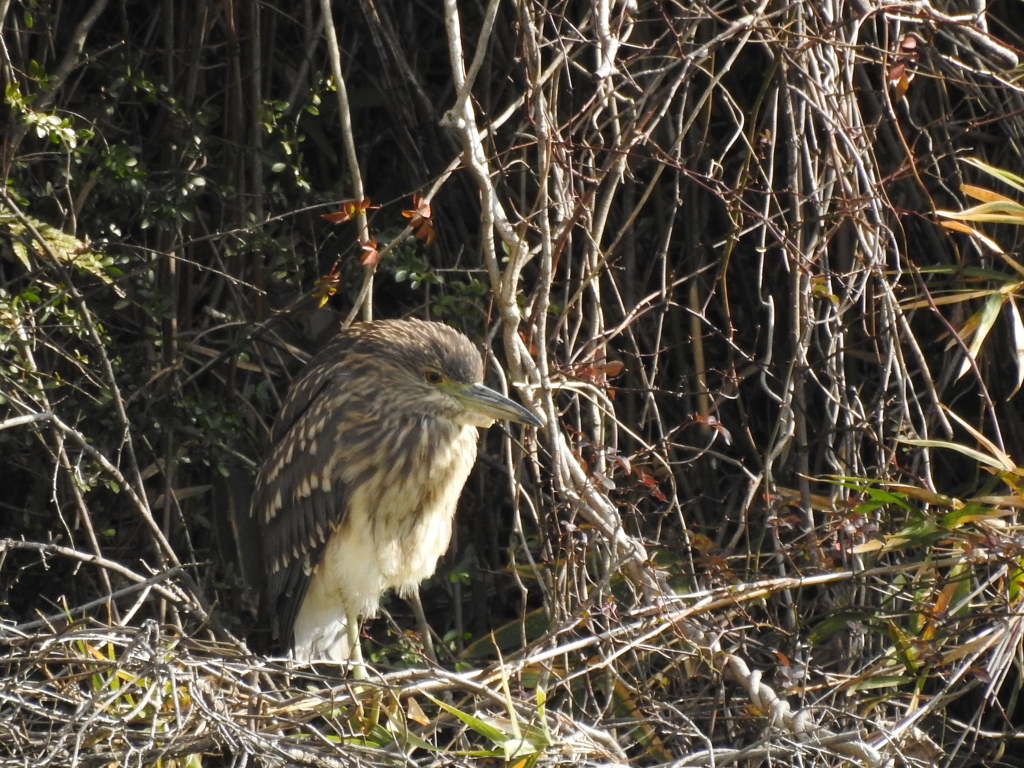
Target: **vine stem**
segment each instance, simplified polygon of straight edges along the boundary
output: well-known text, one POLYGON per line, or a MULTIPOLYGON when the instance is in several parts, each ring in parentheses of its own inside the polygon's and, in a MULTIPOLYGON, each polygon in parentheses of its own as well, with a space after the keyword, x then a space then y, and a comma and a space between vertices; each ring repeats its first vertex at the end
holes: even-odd
MULTIPOLYGON (((349 99, 342 69, 340 46, 338 42, 330 0, 320 0, 321 12, 324 19, 324 32, 328 50, 332 74, 336 87, 339 116, 339 123, 351 180, 352 198, 358 202, 366 197, 353 132, 349 99)), ((372 320, 372 290, 376 264, 364 265, 362 284, 357 299, 344 324, 347 328, 359 314, 365 322, 372 320)), ((371 243, 366 213, 357 205, 355 218, 358 229, 358 241, 362 246, 371 243)))

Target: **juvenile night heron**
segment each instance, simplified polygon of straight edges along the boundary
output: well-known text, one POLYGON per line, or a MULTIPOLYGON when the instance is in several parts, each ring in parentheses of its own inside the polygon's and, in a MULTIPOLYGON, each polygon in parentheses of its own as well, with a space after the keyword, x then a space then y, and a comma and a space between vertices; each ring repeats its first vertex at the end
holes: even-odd
POLYGON ((483 367, 480 353, 465 335, 439 323, 414 320, 386 320, 360 324, 341 332, 303 370, 291 388, 272 430, 273 448, 257 477, 252 508, 263 532, 264 606, 274 640, 302 661, 351 661, 359 665, 358 619, 376 612, 382 592, 393 588, 403 597, 413 596, 420 582, 430 576, 449 545, 457 502, 477 454, 478 429, 501 419, 537 426, 541 423, 526 409, 482 384, 483 367))

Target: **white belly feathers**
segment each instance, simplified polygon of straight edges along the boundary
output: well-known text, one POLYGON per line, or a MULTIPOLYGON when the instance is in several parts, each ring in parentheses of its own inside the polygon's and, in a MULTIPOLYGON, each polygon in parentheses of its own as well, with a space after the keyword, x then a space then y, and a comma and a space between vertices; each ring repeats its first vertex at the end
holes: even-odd
POLYGON ((342 481, 357 489, 348 502, 348 511, 341 528, 347 535, 330 537, 318 564, 314 567, 308 589, 295 623, 295 656, 302 661, 322 658, 345 659, 348 655, 346 636, 346 610, 366 617, 378 609, 380 593, 394 588, 402 597, 412 593, 420 582, 433 574, 437 562, 449 546, 458 498, 475 460, 478 428, 466 425, 452 425, 450 438, 433 450, 418 436, 431 430, 416 430, 415 425, 409 430, 382 432, 420 443, 419 460, 412 463, 424 471, 410 472, 408 466, 375 467, 354 465, 333 468, 342 481), (358 483, 353 481, 359 472, 375 471, 380 482, 358 483), (368 498, 367 488, 385 488, 380 498, 368 498))

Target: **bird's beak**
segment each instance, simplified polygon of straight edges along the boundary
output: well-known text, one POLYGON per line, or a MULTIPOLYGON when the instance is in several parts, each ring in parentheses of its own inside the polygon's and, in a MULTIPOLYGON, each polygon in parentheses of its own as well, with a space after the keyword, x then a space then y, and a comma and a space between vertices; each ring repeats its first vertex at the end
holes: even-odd
POLYGON ((485 385, 477 383, 469 385, 456 392, 456 396, 466 409, 474 415, 484 417, 480 424, 474 421, 479 426, 489 426, 492 420, 508 420, 538 427, 542 426, 541 421, 534 416, 529 410, 485 385), (485 425, 483 420, 490 420, 485 425))

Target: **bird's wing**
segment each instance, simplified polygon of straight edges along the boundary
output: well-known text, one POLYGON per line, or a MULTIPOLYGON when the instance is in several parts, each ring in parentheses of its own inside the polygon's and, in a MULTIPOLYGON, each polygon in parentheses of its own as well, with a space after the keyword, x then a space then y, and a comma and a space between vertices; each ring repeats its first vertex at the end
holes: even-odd
POLYGON ((274 445, 257 478, 251 512, 263 529, 263 561, 266 580, 262 610, 274 642, 285 649, 291 646, 293 626, 314 569, 330 536, 343 521, 347 505, 347 489, 340 478, 335 441, 334 395, 345 372, 337 364, 351 340, 346 335, 335 339, 294 382, 273 429, 274 445))

